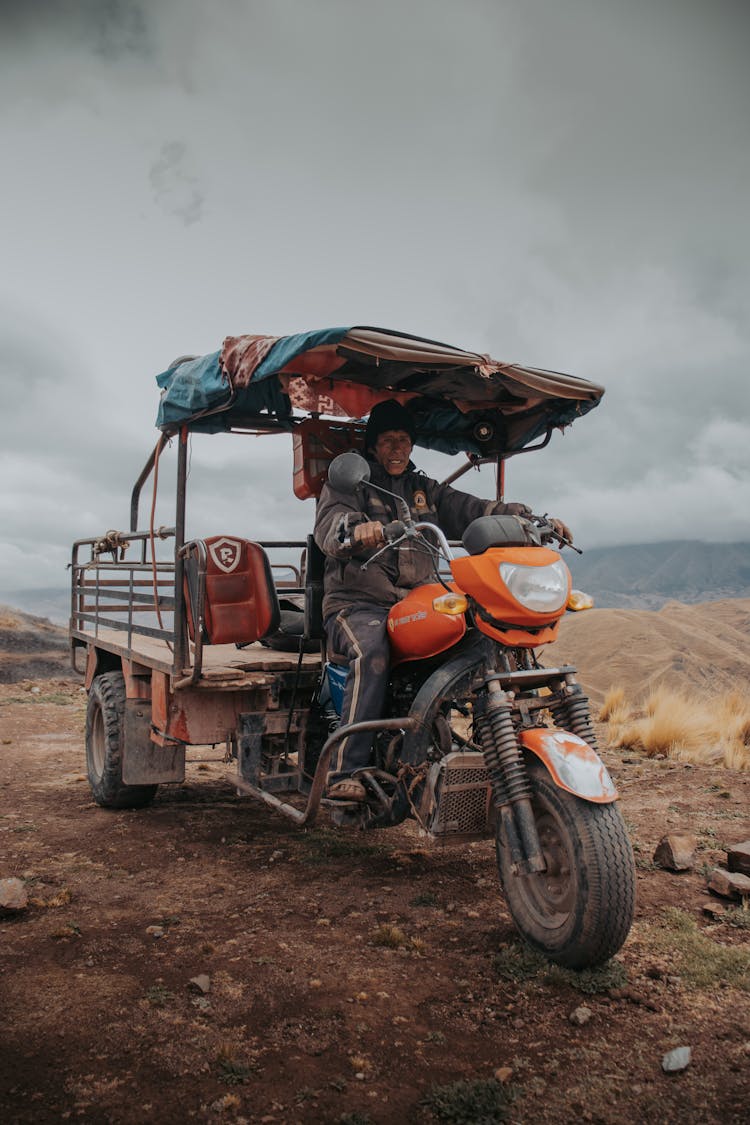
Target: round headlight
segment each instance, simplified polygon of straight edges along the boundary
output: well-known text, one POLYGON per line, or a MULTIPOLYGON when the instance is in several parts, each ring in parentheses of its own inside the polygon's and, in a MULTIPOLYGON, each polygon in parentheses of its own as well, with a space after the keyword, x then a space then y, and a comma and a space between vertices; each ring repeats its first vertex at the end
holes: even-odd
POLYGON ((539 567, 504 562, 499 565, 500 576, 512 596, 524 607, 538 613, 554 613, 565 605, 568 594, 568 570, 564 562, 558 559, 554 563, 539 567))

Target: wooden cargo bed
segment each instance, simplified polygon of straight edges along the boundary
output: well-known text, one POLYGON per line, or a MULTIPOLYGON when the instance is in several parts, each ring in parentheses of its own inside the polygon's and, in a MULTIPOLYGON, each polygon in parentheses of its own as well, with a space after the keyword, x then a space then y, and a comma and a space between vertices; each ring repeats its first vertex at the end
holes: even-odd
MULTIPOLYGON (((234 644, 204 645, 202 676, 195 686, 216 687, 221 682, 230 682, 236 687, 245 682, 257 682, 258 674, 294 671, 298 663, 298 653, 273 650, 256 642, 240 650, 234 644)), ((96 631, 73 631, 71 635, 75 638, 156 670, 172 674, 173 666, 173 655, 167 641, 134 633, 129 637, 127 632, 100 626, 96 631)), ((302 666, 308 671, 319 667, 321 662, 320 653, 304 653, 302 666)))

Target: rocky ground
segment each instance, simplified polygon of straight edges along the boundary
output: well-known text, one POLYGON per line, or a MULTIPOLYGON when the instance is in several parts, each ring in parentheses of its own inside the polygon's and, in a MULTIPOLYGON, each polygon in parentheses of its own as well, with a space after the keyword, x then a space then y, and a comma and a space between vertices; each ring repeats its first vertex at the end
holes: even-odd
POLYGON ((725 846, 750 838, 750 775, 605 750, 636 851, 639 899, 632 935, 615 961, 598 973, 570 974, 544 964, 521 945, 499 892, 491 842, 431 847, 410 827, 367 835, 324 825, 305 832, 247 798, 237 798, 215 753, 196 751, 184 786, 163 788, 147 811, 105 811, 92 804, 83 768, 84 696, 77 681, 26 680, 0 686, 0 877, 20 878, 30 899, 26 909, 0 919, 0 1118, 5 1122, 145 1122, 389 1123, 568 1122, 747 1122, 750 1098, 750 915, 738 909, 714 916, 724 905, 706 890, 706 873, 725 858, 725 846), (695 867, 680 875, 654 866, 652 855, 662 834, 682 830, 694 835, 695 867), (682 1046, 691 1048, 687 1069, 665 1074, 664 1055, 682 1046))

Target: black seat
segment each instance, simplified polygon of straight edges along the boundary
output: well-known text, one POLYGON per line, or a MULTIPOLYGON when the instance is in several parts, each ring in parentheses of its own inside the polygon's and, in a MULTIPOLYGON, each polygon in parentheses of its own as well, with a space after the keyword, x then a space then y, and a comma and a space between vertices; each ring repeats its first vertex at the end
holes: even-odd
POLYGON ((308 534, 306 541, 305 593, 304 604, 304 636, 311 640, 320 641, 325 638, 322 609, 324 590, 324 582, 325 556, 316 543, 312 534, 308 534))

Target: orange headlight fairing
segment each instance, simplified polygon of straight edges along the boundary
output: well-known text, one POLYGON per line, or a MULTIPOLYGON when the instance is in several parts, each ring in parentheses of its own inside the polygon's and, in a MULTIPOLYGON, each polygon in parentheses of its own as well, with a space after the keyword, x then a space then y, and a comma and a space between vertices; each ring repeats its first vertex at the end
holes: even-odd
MULTIPOLYGON (((500 564, 513 564, 527 568, 542 568, 561 563, 560 554, 550 548, 538 547, 521 547, 517 548, 492 548, 480 555, 461 557, 452 561, 451 567, 456 583, 493 617, 509 624, 521 626, 538 626, 556 621, 564 614, 567 598, 562 598, 559 608, 551 611, 538 612, 523 605, 511 594, 501 577, 500 564)), ((570 577, 567 573, 568 591, 570 590, 570 577)))

